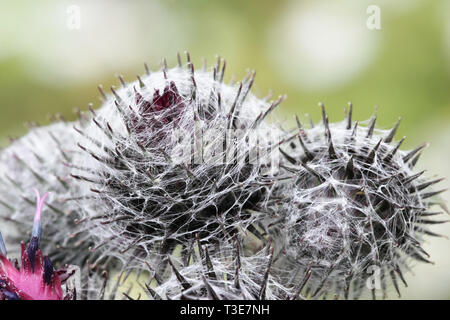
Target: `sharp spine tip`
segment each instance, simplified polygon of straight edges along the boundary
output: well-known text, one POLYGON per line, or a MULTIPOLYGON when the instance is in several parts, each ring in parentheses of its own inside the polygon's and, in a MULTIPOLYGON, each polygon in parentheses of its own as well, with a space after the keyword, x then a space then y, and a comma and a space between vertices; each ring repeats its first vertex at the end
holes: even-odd
POLYGON ((104 91, 103 88, 103 86, 101 85, 99 85, 97 86, 98 90, 104 99, 107 100, 107 96, 104 91))
POLYGON ((401 122, 402 118, 400 116, 397 122, 391 130, 384 140, 385 143, 391 143, 401 122))
POLYGON ((347 119, 347 125, 346 129, 349 130, 352 128, 352 120, 353 110, 353 106, 352 102, 349 102, 348 105, 349 109, 347 119))
MULTIPOLYGON (((403 157, 403 161, 406 163, 410 161, 415 156, 419 153, 420 155, 420 151, 428 147, 429 145, 429 143, 425 143, 420 146, 416 148, 411 151, 406 155, 403 157)), ((417 161, 419 159, 416 159, 416 163, 417 161)))
POLYGON ((144 88, 145 86, 145 85, 140 76, 138 74, 137 77, 139 84, 140 88, 144 88))
POLYGON ((177 65, 180 69, 182 67, 181 56, 179 52, 177 52, 177 65))

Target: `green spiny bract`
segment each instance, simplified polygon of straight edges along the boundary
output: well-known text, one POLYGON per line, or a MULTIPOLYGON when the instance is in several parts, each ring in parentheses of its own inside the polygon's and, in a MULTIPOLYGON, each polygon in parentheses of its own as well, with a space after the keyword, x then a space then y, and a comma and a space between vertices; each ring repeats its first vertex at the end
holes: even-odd
POLYGON ((430 208, 437 203, 430 200, 442 191, 428 191, 428 188, 443 179, 426 180, 421 172, 417 173, 413 169, 425 144, 409 152, 399 150, 404 138, 393 144, 398 122, 391 131, 375 130, 376 114, 365 128, 352 121, 351 105, 346 121, 330 124, 322 104, 322 125, 307 129, 302 128, 300 121, 295 144, 284 150, 285 160, 284 169, 295 175, 295 179, 281 191, 289 200, 285 201, 278 213, 282 218, 272 224, 270 230, 279 246, 280 258, 276 265, 282 267, 290 284, 299 283, 297 290, 311 297, 326 296, 330 293, 348 298, 350 293, 357 299, 368 282, 374 298, 376 289, 380 289, 385 297, 388 282, 392 283, 400 296, 398 281, 404 282, 403 272, 409 270, 411 259, 429 263, 428 255, 422 248, 424 235, 437 235, 428 230, 427 225, 443 222, 431 219, 436 213, 430 208), (294 271, 299 272, 299 277, 291 278, 294 271), (380 288, 375 286, 378 279, 380 288))
POLYGON ((106 101, 102 108, 92 112, 92 124, 83 130, 76 128, 80 135, 78 146, 83 153, 74 162, 79 169, 71 171, 86 199, 80 202, 84 214, 81 219, 92 238, 96 240, 96 247, 106 256, 115 256, 127 264, 154 258, 160 270, 166 270, 168 260, 164 257, 180 244, 184 249, 197 234, 205 243, 217 243, 241 230, 246 230, 261 238, 257 225, 259 210, 265 206, 277 177, 273 169, 278 144, 282 138, 282 130, 265 122, 266 116, 281 102, 281 98, 271 104, 257 98, 250 93, 255 73, 249 75, 241 84, 223 84, 225 64, 220 61, 211 73, 205 70, 195 71, 188 55, 187 69, 180 66, 170 69, 164 64, 161 72, 148 73, 130 85, 121 80, 123 87, 117 90, 112 88, 113 96, 104 96, 106 101))

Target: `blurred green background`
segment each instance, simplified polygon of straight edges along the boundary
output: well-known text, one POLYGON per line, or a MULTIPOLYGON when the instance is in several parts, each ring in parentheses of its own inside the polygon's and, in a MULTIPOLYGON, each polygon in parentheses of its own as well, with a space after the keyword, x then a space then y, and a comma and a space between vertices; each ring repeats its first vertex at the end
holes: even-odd
MULTIPOLYGON (((189 51, 196 66, 200 66, 204 57, 212 64, 218 53, 227 60, 228 80, 233 73, 239 78, 244 76, 249 68, 257 70, 256 94, 263 97, 272 89, 274 95, 287 94, 288 98, 279 109, 278 119, 292 123, 292 113, 303 117, 307 112, 316 120, 321 119, 317 103, 321 100, 327 107, 331 121, 342 120, 347 101, 353 101, 356 120, 366 120, 378 104, 378 127, 386 128, 394 124, 399 116, 404 117, 397 136, 408 135, 404 147, 411 148, 426 141, 431 143, 420 164, 429 174, 450 177, 450 1, 446 0, 282 0, 228 1, 196 0, 137 1, 101 0, 42 0, 37 1, 0 1, 0 145, 7 146, 8 136, 19 136, 26 132, 24 122, 31 121, 46 124, 50 114, 60 113, 68 119, 74 119, 74 108, 86 109, 89 102, 99 107, 98 83, 107 88, 118 83, 114 75, 121 74, 130 81, 143 72, 144 60, 153 69, 158 69, 164 56, 171 65, 175 64, 177 52, 189 51), (371 30, 366 24, 374 12, 366 12, 370 4, 379 9, 381 29, 371 30)), ((436 265, 418 265, 408 277, 409 287, 404 290, 404 299, 450 299, 450 267, 449 240, 431 238, 426 247, 436 265)), ((444 225, 433 228, 438 232, 450 234, 449 226, 444 225)), ((443 195, 449 200, 449 191, 443 195)))

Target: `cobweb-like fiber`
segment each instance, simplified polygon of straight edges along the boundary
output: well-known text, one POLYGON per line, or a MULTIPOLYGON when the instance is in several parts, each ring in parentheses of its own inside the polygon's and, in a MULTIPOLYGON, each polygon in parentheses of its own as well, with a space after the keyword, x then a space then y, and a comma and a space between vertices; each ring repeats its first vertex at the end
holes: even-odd
POLYGON ((83 154, 73 160, 78 169, 72 170, 72 176, 78 181, 84 200, 80 202, 81 220, 96 244, 93 250, 99 250, 103 256, 115 256, 125 264, 137 262, 141 264, 149 259, 163 272, 167 267, 166 254, 170 254, 178 244, 185 248, 197 234, 204 243, 214 243, 230 237, 241 229, 260 236, 255 223, 259 218, 258 210, 266 205, 276 178, 273 164, 276 160, 277 146, 282 138, 282 130, 265 122, 266 116, 280 103, 281 99, 271 104, 250 94, 254 73, 238 84, 223 84, 224 67, 219 65, 210 72, 203 70, 195 71, 189 59, 187 68, 177 67, 147 74, 134 83, 125 84, 108 97, 101 109, 92 113, 92 123, 83 130, 76 128, 79 133, 79 147, 83 154))
POLYGON ((303 285, 302 292, 312 297, 325 296, 330 293, 348 298, 350 292, 357 298, 372 276, 378 277, 380 288, 370 285, 374 295, 376 289, 381 289, 385 297, 387 282, 391 281, 399 294, 398 279, 404 280, 402 272, 409 269, 411 259, 429 263, 428 255, 422 248, 424 234, 435 235, 425 226, 441 222, 428 218, 438 213, 429 210, 435 204, 431 199, 439 193, 425 190, 442 179, 428 181, 422 177, 423 172, 417 173, 413 168, 424 145, 409 152, 398 150, 404 138, 397 143, 392 143, 398 124, 391 131, 375 130, 376 115, 371 119, 367 126, 361 126, 351 120, 351 108, 348 119, 340 123, 328 123, 328 118, 323 107, 323 123, 305 131, 300 124, 295 147, 286 151, 286 164, 284 168, 295 175, 293 182, 282 191, 290 200, 285 201, 280 211, 281 220, 272 225, 272 232, 279 241, 280 257, 277 263, 286 271, 285 278, 303 285), (300 271, 300 276, 294 281, 292 275, 294 271, 300 271))
POLYGON ((180 259, 171 258, 170 263, 172 273, 163 281, 153 277, 153 284, 145 285, 149 298, 154 299, 212 300, 272 300, 283 299, 291 295, 290 290, 282 286, 276 278, 271 273, 273 258, 273 251, 269 245, 256 253, 248 255, 242 252, 242 241, 226 241, 216 245, 204 246, 197 243, 191 247, 189 254, 180 259))
POLYGON ((221 59, 212 70, 195 70, 188 54, 187 65, 168 69, 165 62, 161 71, 146 74, 128 85, 120 76, 121 87, 108 96, 100 89, 105 101, 100 109, 81 115, 77 123, 60 122, 47 127, 35 128, 0 153, 0 217, 5 221, 14 223, 16 233, 5 234, 7 243, 25 239, 31 227, 34 208, 33 189, 51 193, 43 218, 42 247, 56 263, 78 265, 81 269, 81 281, 78 299, 97 299, 129 298, 130 291, 123 292, 119 284, 133 274, 151 274, 151 282, 132 284, 131 289, 140 286, 154 299, 281 299, 326 298, 330 295, 358 298, 367 286, 375 297, 378 288, 385 297, 389 284, 400 294, 399 283, 414 261, 430 262, 422 246, 426 235, 441 236, 428 229, 428 225, 445 222, 433 218, 440 213, 432 207, 446 209, 437 196, 441 191, 428 190, 442 179, 429 180, 413 169, 425 144, 409 152, 400 150, 403 140, 393 142, 398 124, 391 130, 375 129, 376 116, 362 126, 353 122, 351 106, 347 120, 331 124, 322 105, 322 124, 304 130, 299 121, 294 135, 266 121, 267 116, 281 103, 282 98, 272 102, 255 97, 251 92, 255 73, 251 73, 240 83, 223 83, 225 64, 221 59))
POLYGON ((14 223, 14 229, 8 232, 8 228, 2 228, 6 241, 15 244, 28 238, 33 225, 33 218, 35 210, 34 189, 44 192, 50 192, 42 220, 44 230, 41 245, 43 251, 48 253, 54 263, 82 265, 88 254, 87 245, 82 238, 70 237, 76 228, 75 219, 75 203, 70 200, 78 194, 70 182, 70 170, 66 164, 71 161, 75 133, 72 128, 72 124, 60 122, 44 127, 33 127, 26 136, 12 142, 10 146, 2 151, 0 155, 0 214, 2 219, 14 223))

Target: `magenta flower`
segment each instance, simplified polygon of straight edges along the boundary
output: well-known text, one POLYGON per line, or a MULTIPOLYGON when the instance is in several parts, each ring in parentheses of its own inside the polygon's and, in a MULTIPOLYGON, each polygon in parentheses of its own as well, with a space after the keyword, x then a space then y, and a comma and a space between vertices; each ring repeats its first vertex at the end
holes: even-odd
POLYGON ((50 260, 47 256, 43 256, 39 247, 42 231, 41 216, 42 208, 49 193, 45 193, 41 199, 39 192, 35 190, 37 197, 37 206, 30 243, 27 248, 23 242, 21 244, 21 268, 16 261, 14 263, 7 258, 6 248, 0 232, 0 300, 55 300, 70 299, 74 298, 74 292, 70 292, 64 295, 62 287, 62 283, 71 275, 65 270, 55 270, 50 260))
MULTIPOLYGON (((131 122, 131 130, 132 130, 141 137, 149 137, 149 131, 158 132, 154 140, 157 141, 161 141, 165 139, 169 131, 166 126, 170 125, 175 128, 179 123, 183 112, 186 107, 186 98, 183 98, 174 82, 172 81, 166 85, 162 93, 157 88, 155 91, 151 100, 152 101, 147 101, 135 88, 135 102, 138 107, 137 113, 132 113, 130 118, 131 122)), ((139 139, 143 145, 154 144, 154 141, 146 141, 146 139, 139 139)))

